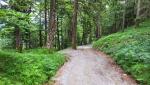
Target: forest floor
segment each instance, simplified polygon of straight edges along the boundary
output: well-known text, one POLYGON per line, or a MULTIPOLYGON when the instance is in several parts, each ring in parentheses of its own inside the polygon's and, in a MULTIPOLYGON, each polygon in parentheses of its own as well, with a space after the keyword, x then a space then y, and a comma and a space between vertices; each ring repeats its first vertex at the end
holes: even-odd
POLYGON ((69 56, 69 60, 70 59, 59 71, 54 79, 55 80, 55 84, 53 85, 137 85, 136 83, 131 77, 124 73, 122 69, 117 65, 116 64, 110 57, 101 52, 95 51, 97 50, 92 49, 92 46, 81 46, 83 47, 78 47, 78 50, 74 50, 68 49, 62 51, 62 53, 64 53, 69 56))

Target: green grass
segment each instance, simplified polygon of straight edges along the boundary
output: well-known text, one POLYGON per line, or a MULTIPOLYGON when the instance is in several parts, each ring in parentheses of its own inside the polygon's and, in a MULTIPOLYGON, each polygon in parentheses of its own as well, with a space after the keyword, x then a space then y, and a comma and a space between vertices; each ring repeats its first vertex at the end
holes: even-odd
POLYGON ((148 21, 141 23, 139 27, 137 28, 131 27, 126 30, 124 31, 126 32, 119 32, 102 38, 94 43, 93 47, 106 53, 112 56, 116 61, 126 72, 130 74, 142 85, 150 85, 150 50, 150 20, 146 20, 148 21))
POLYGON ((50 52, 46 49, 31 49, 33 50, 28 50, 23 53, 16 53, 15 51, 5 50, 4 51, 0 50, 0 85, 41 85, 46 82, 55 75, 55 74, 59 68, 63 65, 66 60, 64 56, 64 55, 56 53, 57 52, 51 52, 51 54, 47 53, 50 52))

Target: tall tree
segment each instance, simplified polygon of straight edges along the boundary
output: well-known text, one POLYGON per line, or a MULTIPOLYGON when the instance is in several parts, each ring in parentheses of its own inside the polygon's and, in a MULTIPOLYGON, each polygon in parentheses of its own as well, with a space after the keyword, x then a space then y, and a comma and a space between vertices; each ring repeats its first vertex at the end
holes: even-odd
POLYGON ((140 17, 141 5, 141 0, 137 0, 137 5, 136 18, 136 26, 139 26, 140 17))
POLYGON ((123 17, 122 24, 122 30, 124 30, 125 26, 125 22, 126 18, 125 20, 126 16, 126 12, 127 0, 124 0, 123 7, 123 15, 122 19, 123 17))
POLYGON ((45 11, 44 9, 45 15, 45 45, 47 41, 47 13, 48 15, 47 11, 48 13, 47 4, 48 6, 47 2, 49 1, 45 0, 44 1, 44 7, 45 11))
POLYGON ((77 19, 78 5, 78 0, 74 0, 74 9, 72 19, 72 47, 73 49, 77 49, 77 31, 76 33, 77 29, 77 19))
POLYGON ((102 34, 102 31, 101 20, 102 22, 101 17, 101 13, 103 9, 102 6, 102 2, 99 0, 95 0, 94 2, 93 11, 95 9, 94 17, 93 17, 95 20, 94 19, 96 27, 96 33, 95 31, 96 35, 96 39, 99 39, 100 38, 102 34))
POLYGON ((48 31, 47 44, 47 48, 50 48, 48 49, 53 48, 54 41, 54 37, 56 33, 57 29, 56 23, 57 25, 56 18, 56 0, 51 0, 50 5, 50 18, 48 31))
POLYGON ((42 10, 40 8, 39 12, 40 10, 39 15, 40 15, 39 20, 40 25, 39 28, 39 46, 42 47, 43 46, 42 33, 42 26, 43 28, 42 23, 42 10))
POLYGON ((96 27, 96 39, 99 39, 100 38, 102 33, 101 34, 102 31, 100 21, 100 15, 97 14, 95 18, 96 20, 95 19, 96 27))
MULTIPOLYGON (((29 14, 31 13, 31 9, 32 1, 30 0, 11 0, 9 1, 11 8, 11 9, 16 10, 16 11, 24 13, 29 14)), ((22 51, 22 42, 21 29, 19 26, 14 26, 15 28, 15 36, 16 40, 15 38, 16 42, 15 40, 16 45, 16 49, 20 52, 22 51)), ((20 19, 21 21, 21 18, 20 19)))
POLYGON ((14 31, 15 35, 15 41, 16 45, 15 43, 16 50, 19 50, 17 51, 22 52, 22 48, 21 37, 21 32, 19 27, 17 26, 15 26, 15 33, 14 31))

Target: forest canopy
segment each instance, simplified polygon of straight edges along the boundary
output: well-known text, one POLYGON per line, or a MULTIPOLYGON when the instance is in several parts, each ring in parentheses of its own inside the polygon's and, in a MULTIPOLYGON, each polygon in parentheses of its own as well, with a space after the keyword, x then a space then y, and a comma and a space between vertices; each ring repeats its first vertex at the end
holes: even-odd
POLYGON ((149 0, 141 1, 143 0, 111 0, 113 1, 105 0, 98 0, 94 1, 88 0, 81 0, 76 3, 74 1, 66 0, 60 0, 54 1, 44 0, 4 0, 4 2, 8 4, 6 5, 2 5, 1 3, 0 18, 2 24, 1 29, 2 30, 13 30, 8 32, 16 32, 15 35, 10 33, 9 34, 13 35, 13 37, 11 36, 4 35, 6 31, 2 31, 3 37, 7 36, 7 38, 12 39, 12 43, 16 43, 15 45, 11 45, 13 49, 14 48, 19 49, 19 48, 24 49, 40 47, 44 47, 53 48, 53 47, 59 50, 62 49, 69 47, 73 44, 84 45, 89 44, 93 41, 96 40, 102 36, 122 30, 129 26, 134 25, 138 26, 138 23, 142 22, 142 21, 150 16, 149 9, 149 0))

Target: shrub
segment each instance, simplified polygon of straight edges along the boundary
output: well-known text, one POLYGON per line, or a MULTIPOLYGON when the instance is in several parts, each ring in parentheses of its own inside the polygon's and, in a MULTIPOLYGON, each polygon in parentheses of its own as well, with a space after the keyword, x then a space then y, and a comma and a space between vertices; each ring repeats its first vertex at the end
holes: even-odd
POLYGON ((12 48, 12 40, 10 39, 5 38, 4 40, 4 38, 0 38, 0 49, 7 48, 12 48))
POLYGON ((0 51, 0 85, 38 85, 42 84, 48 80, 50 78, 55 75, 56 71, 62 66, 66 59, 65 58, 63 55, 56 53, 55 52, 50 54, 44 52, 45 50, 44 48, 43 52, 41 48, 39 52, 38 50, 36 54, 33 50, 33 52, 17 53, 14 52, 0 51))
POLYGON ((150 73, 149 75, 150 69, 150 24, 147 22, 150 22, 150 21, 149 21, 141 24, 139 28, 133 29, 135 28, 131 27, 124 32, 120 32, 104 37, 99 40, 95 42, 93 47, 99 50, 106 52, 106 53, 111 55, 122 68, 128 73, 132 75, 135 79, 139 81, 141 85, 150 85, 150 73))

